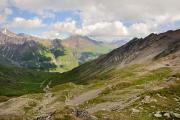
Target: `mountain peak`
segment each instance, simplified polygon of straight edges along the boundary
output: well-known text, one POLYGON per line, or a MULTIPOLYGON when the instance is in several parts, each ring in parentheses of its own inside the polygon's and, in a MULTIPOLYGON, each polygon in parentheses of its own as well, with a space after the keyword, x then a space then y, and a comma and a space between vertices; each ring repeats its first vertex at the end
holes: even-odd
POLYGON ((73 39, 80 40, 78 39, 85 40, 93 40, 91 39, 87 36, 75 35, 73 35, 68 38, 66 39, 73 39))
POLYGON ((74 36, 71 36, 68 38, 64 40, 64 42, 69 44, 73 44, 77 45, 83 43, 81 44, 87 43, 94 44, 98 44, 103 43, 92 39, 87 36, 76 35, 72 35, 74 36))
POLYGON ((0 31, 2 34, 12 37, 17 37, 17 34, 14 33, 9 30, 5 27, 6 28, 1 28, 0 31))
POLYGON ((4 34, 8 33, 7 32, 7 28, 2 28, 0 31, 4 34))

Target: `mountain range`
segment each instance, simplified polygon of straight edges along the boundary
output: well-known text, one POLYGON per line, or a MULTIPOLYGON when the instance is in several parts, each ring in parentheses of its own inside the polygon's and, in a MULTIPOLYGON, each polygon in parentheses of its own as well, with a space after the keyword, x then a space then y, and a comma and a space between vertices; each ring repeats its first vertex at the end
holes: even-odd
POLYGON ((23 67, 38 70, 53 71, 64 72, 70 70, 85 62, 96 58, 101 55, 106 53, 117 47, 119 45, 113 44, 109 44, 101 42, 95 41, 87 37, 83 36, 72 36, 64 40, 57 39, 51 40, 43 39, 29 35, 23 34, 25 33, 16 34, 4 28, 5 29, 1 29, 0 34, 0 57, 1 55, 0 63, 8 65, 9 64, 14 65, 19 67, 23 67))
MULTIPOLYGON (((65 40, 61 41, 57 39, 52 41, 48 45, 45 41, 41 42, 31 41, 21 42, 23 39, 17 39, 21 44, 21 47, 16 47, 17 43, 12 45, 8 42, 7 47, 3 46, 0 50, 2 51, 14 51, 18 48, 24 48, 20 52, 26 51, 27 47, 25 46, 33 46, 33 50, 37 49, 43 53, 49 56, 53 55, 55 61, 59 55, 66 54, 68 50, 71 50, 71 55, 75 58, 79 58, 78 61, 81 65, 69 71, 63 73, 42 71, 38 71, 18 66, 20 62, 16 63, 11 62, 11 66, 7 60, 12 61, 13 58, 11 52, 4 52, 1 58, 4 64, 0 66, 0 82, 1 86, 0 91, 0 118, 5 119, 22 120, 20 119, 61 120, 135 120, 148 120, 179 119, 180 117, 180 63, 180 30, 171 30, 166 32, 157 34, 153 33, 144 38, 135 38, 124 45, 98 57, 93 57, 96 59, 86 61, 88 57, 83 58, 82 53, 96 50, 96 56, 100 49, 106 53, 106 49, 98 48, 101 46, 105 46, 105 43, 94 41, 86 37, 78 36, 73 36, 65 40), (50 45, 54 47, 46 47, 50 45), (66 52, 61 52, 66 50, 66 52)), ((87 53, 83 56, 89 55, 91 53, 87 53)), ((38 53, 38 59, 41 54, 38 53)))

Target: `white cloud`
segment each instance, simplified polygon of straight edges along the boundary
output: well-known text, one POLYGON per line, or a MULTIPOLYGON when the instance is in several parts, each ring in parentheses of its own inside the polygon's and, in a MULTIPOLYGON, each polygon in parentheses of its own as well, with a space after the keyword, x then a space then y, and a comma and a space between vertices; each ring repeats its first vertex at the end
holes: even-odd
POLYGON ((78 34, 86 35, 95 36, 123 36, 127 35, 127 30, 125 26, 120 22, 119 21, 115 21, 113 22, 100 22, 90 25, 85 25, 80 29, 75 32, 78 34))
POLYGON ((16 19, 15 17, 11 25, 10 26, 10 27, 25 28, 34 28, 43 27, 44 26, 42 22, 43 21, 38 18, 29 19, 25 19, 20 17, 16 17, 16 19))
POLYGON ((153 32, 154 27, 152 27, 154 26, 148 23, 136 23, 132 25, 129 27, 129 35, 139 37, 145 36, 150 33, 153 32))
POLYGON ((59 22, 55 23, 52 25, 53 29, 57 30, 57 31, 65 33, 69 33, 74 34, 77 29, 76 24, 77 23, 73 20, 68 19, 63 22, 59 22))
POLYGON ((123 36, 127 35, 128 32, 126 27, 120 22, 119 21, 109 22, 100 22, 90 25, 82 25, 81 27, 77 27, 76 22, 73 20, 67 20, 64 22, 58 22, 52 25, 54 30, 58 31, 62 33, 76 34, 80 35, 97 36, 123 36))
MULTIPOLYGON (((157 1, 149 0, 52 0, 11 0, 11 5, 15 6, 20 9, 27 10, 38 14, 38 19, 36 18, 27 20, 23 18, 15 18, 12 25, 16 27, 23 27, 27 28, 38 27, 44 26, 42 22, 39 18, 49 18, 53 21, 56 19, 55 12, 70 11, 76 12, 82 20, 82 25, 77 27, 75 20, 67 20, 55 23, 51 23, 51 25, 46 25, 51 28, 52 31, 48 32, 53 36, 57 37, 55 33, 68 34, 76 34, 94 36, 111 36, 128 37, 137 36, 141 37, 146 35, 152 32, 158 32, 160 27, 166 24, 172 24, 180 21, 180 0, 155 0, 157 1)), ((7 6, 8 0, 0 0, 0 6, 7 6)), ((1 15, 0 19, 4 19, 1 15)))
POLYGON ((52 0, 40 0, 36 1, 30 0, 13 0, 15 1, 15 5, 22 9, 27 9, 36 12, 41 12, 45 10, 61 11, 64 10, 79 10, 81 11, 81 15, 85 24, 91 24, 102 21, 128 20, 131 19, 131 20, 144 19, 151 17, 152 18, 156 15, 171 14, 175 15, 179 14, 180 5, 180 1, 178 0, 165 0, 167 1, 161 0, 156 1, 150 0, 121 0, 91 0, 87 1, 81 0, 52 0))
POLYGON ((154 18, 154 22, 159 25, 166 24, 167 23, 171 23, 175 22, 180 21, 180 14, 175 15, 171 14, 172 15, 168 14, 164 14, 164 15, 155 16, 154 18))
POLYGON ((8 8, 4 8, 4 9, 0 11, 0 23, 2 23, 6 22, 8 16, 12 14, 14 12, 12 10, 8 8))

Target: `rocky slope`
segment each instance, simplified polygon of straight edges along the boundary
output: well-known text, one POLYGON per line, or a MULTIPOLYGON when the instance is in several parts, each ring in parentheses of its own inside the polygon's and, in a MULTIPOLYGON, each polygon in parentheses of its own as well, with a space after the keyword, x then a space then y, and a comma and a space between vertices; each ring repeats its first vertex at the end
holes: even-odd
MULTIPOLYGON (((91 62, 89 62, 71 71, 73 73, 77 73, 78 75, 76 76, 80 77, 85 78, 88 76, 93 76, 99 73, 107 71, 114 68, 115 67, 121 67, 126 66, 132 64, 138 64, 149 63, 167 56, 170 54, 178 54, 175 56, 179 56, 180 40, 180 30, 177 30, 173 31, 168 31, 164 33, 156 34, 151 34, 148 36, 144 38, 139 39, 135 38, 126 44, 118 48, 107 54, 106 54, 91 62)), ((178 59, 179 57, 175 58, 178 59)))
POLYGON ((133 63, 139 63, 146 62, 150 61, 159 56, 160 57, 164 57, 169 54, 175 52, 179 50, 180 38, 180 30, 175 30, 177 31, 169 31, 164 33, 158 34, 153 34, 153 33, 146 37, 142 39, 135 38, 125 45, 119 48, 114 50, 110 53, 104 56, 97 60, 98 63, 103 66, 110 66, 114 64, 119 64, 123 65, 133 63))

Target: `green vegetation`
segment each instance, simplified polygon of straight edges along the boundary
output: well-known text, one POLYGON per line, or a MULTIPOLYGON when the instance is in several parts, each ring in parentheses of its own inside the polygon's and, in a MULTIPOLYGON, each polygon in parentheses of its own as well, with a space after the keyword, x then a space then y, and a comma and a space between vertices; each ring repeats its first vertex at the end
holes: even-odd
MULTIPOLYGON (((26 68, 34 69, 36 70, 40 70, 49 71, 47 70, 55 68, 57 67, 53 61, 55 61, 54 55, 53 55, 49 49, 38 43, 34 42, 33 41, 33 45, 31 47, 27 47, 27 49, 23 51, 16 55, 15 60, 15 61, 19 62, 20 65, 25 67, 26 68)), ((31 44, 30 42, 29 44, 31 44)))
MULTIPOLYGON (((110 72, 107 73, 110 75, 105 77, 107 82, 106 84, 111 84, 112 85, 106 88, 100 93, 98 97, 95 98, 90 100, 84 104, 83 103, 80 107, 84 108, 85 107, 89 107, 96 104, 111 101, 115 101, 119 99, 123 96, 123 97, 128 96, 133 93, 130 92, 134 91, 133 95, 134 94, 136 94, 136 91, 139 92, 145 87, 142 87, 150 82, 156 81, 155 82, 159 81, 163 82, 163 79, 167 78, 172 74, 170 68, 160 68, 152 71, 146 72, 148 73, 138 75, 139 72, 142 72, 143 68, 143 66, 141 65, 133 65, 126 68, 117 70, 113 70, 110 72)), ((108 74, 104 73, 107 75, 109 75, 108 74)))
POLYGON ((134 84, 139 85, 139 84, 143 84, 147 82, 154 81, 160 81, 161 79, 161 81, 165 78, 169 77, 171 75, 171 71, 170 68, 169 68, 163 67, 165 68, 160 68, 156 70, 151 71, 150 73, 140 78, 134 82, 134 84))
MULTIPOLYGON (((180 102, 179 104, 180 98, 179 100, 180 94, 180 82, 178 81, 175 82, 175 83, 166 88, 161 89, 153 91, 151 90, 147 91, 143 91, 145 92, 139 96, 140 98, 138 99, 129 106, 121 110, 108 111, 104 110, 99 111, 93 114, 100 120, 103 120, 107 118, 109 119, 107 120, 125 120, 123 119, 132 120, 158 120, 173 119, 177 120, 179 119, 172 114, 175 113, 180 113, 180 108, 179 110, 180 102), (141 102, 148 96, 149 96, 149 102, 145 103, 141 102), (163 117, 158 117, 160 118, 154 116, 158 111, 162 116, 163 117), (166 116, 164 116, 165 113, 169 113, 170 114, 170 118, 169 118, 166 116), (133 109, 137 110, 137 112, 133 112, 133 109)), ((165 68, 162 68, 154 71, 153 71, 155 75, 156 76, 158 76, 156 75, 161 73, 159 79, 156 77, 155 78, 156 81, 163 79, 162 76, 166 77, 165 73, 168 73, 169 75, 169 69, 165 68)), ((89 104, 84 104, 87 106, 90 104, 102 103, 103 101, 103 96, 99 97, 95 98, 97 99, 91 100, 89 104)), ((117 90, 113 90, 107 94, 109 95, 107 96, 113 97, 114 94, 112 93, 116 93, 117 90)), ((150 75, 145 75, 145 78, 149 79, 147 80, 152 80, 150 76, 149 78, 146 77, 150 75)), ((122 96, 125 97, 126 95, 127 94, 123 93, 122 96)), ((142 85, 145 82, 141 82, 142 85)), ((121 88, 122 90, 125 88, 121 88)), ((105 94, 106 96, 108 95, 106 94, 105 94)), ((118 94, 119 96, 121 95, 119 94, 118 94)))
POLYGON ((54 54, 55 58, 60 57, 58 56, 63 56, 64 54, 64 48, 63 50, 59 48, 57 49, 53 49, 50 51, 54 54))
POLYGON ((6 67, 1 65, 0 68, 0 82, 1 86, 0 91, 0 96, 17 96, 21 95, 26 94, 37 92, 42 92, 43 87, 49 83, 49 81, 57 80, 59 75, 59 73, 50 73, 38 71, 34 71, 21 68, 11 67, 6 67))
POLYGON ((178 101, 179 101, 180 91, 180 84, 179 82, 174 85, 173 85, 168 88, 166 88, 154 91, 148 91, 142 95, 140 99, 136 101, 136 102, 126 109, 125 109, 120 113, 123 113, 125 115, 131 114, 131 116, 129 116, 129 119, 136 120, 145 120, 143 119, 152 120, 156 120, 173 119, 177 119, 179 118, 175 118, 172 114, 170 119, 165 116, 164 117, 163 114, 164 114, 168 112, 173 113, 171 112, 180 113, 179 106, 180 105, 178 101), (148 103, 144 104, 141 104, 141 102, 144 98, 146 96, 150 96, 150 98, 156 100, 153 102, 148 103), (158 111, 159 111, 162 116, 161 118, 158 118, 153 115, 158 111), (136 109, 140 110, 139 113, 136 113, 132 115, 132 108, 136 108, 136 109), (139 108, 143 108, 144 109, 139 109, 139 108))
POLYGON ((166 88, 156 91, 150 91, 145 94, 146 95, 154 96, 155 95, 160 94, 161 96, 170 97, 171 95, 172 98, 178 96, 180 96, 180 83, 178 80, 176 85, 172 85, 168 88, 166 88))
POLYGON ((77 118, 72 114, 74 109, 70 107, 66 106, 68 107, 64 107, 63 110, 58 111, 55 115, 54 118, 56 120, 77 120, 77 118))
MULTIPOLYGON (((71 39, 70 42, 66 44, 60 40, 57 39, 52 41, 41 40, 33 41, 34 40, 24 42, 23 44, 17 44, 13 47, 14 46, 8 46, 13 48, 10 49, 0 50, 0 56, 1 56, 0 60, 0 64, 12 66, 12 65, 16 66, 20 66, 26 68, 35 70, 39 70, 53 72, 64 72, 69 71, 78 66, 86 62, 96 58, 102 54, 104 54, 117 47, 114 45, 110 45, 103 43, 97 43, 94 41, 92 41, 87 38, 82 38, 84 39, 78 42, 77 42, 75 37, 72 41, 71 39), (73 44, 74 41, 78 43, 73 44), (19 48, 21 49, 16 49, 19 48)), ((1 46, 3 47, 1 48, 5 47, 7 46, 1 46)))
MULTIPOLYGON (((107 118, 110 120, 118 120, 125 119, 140 120, 144 120, 158 119, 154 117, 154 112, 158 111, 165 112, 169 110, 179 113, 177 109, 177 103, 175 98, 180 99, 176 96, 180 96, 179 82, 175 85, 157 91, 145 90, 146 84, 157 83, 164 83, 166 78, 167 79, 172 76, 178 77, 179 73, 172 75, 171 69, 167 67, 160 68, 155 70, 145 70, 145 66, 141 65, 133 65, 122 68, 111 69, 108 71, 101 73, 99 73, 95 76, 90 76, 92 75, 85 72, 81 72, 89 66, 92 62, 87 62, 80 67, 68 72, 62 74, 56 73, 51 73, 39 71, 33 71, 25 69, 20 68, 8 67, 0 66, 0 82, 2 83, 2 87, 0 89, 0 96, 9 96, 7 97, 0 97, 1 101, 5 101, 10 99, 8 97, 28 94, 23 96, 23 97, 40 101, 43 99, 43 94, 40 93, 45 86, 51 81, 51 88, 50 90, 55 98, 49 106, 53 105, 57 103, 57 110, 54 116, 56 120, 57 119, 72 120, 78 119, 71 113, 75 108, 64 105, 67 99, 72 99, 82 94, 95 89, 104 88, 98 96, 89 100, 78 106, 79 107, 85 109, 90 108, 98 104, 108 102, 116 102, 120 100, 129 101, 134 95, 138 95, 140 97, 131 104, 125 108, 121 110, 116 109, 112 111, 101 110, 97 112, 93 113, 98 119, 103 120, 107 118), (146 95, 151 97, 150 98, 158 100, 156 102, 152 102, 145 104, 141 104, 146 95), (132 113, 132 108, 138 109, 140 111, 137 113, 132 113), (30 94, 32 93, 37 93, 39 94, 30 94), (16 75, 16 78, 12 77, 16 75), (86 76, 86 78, 83 77, 86 76)), ((36 113, 33 108, 37 106, 38 102, 33 103, 23 109, 30 115, 36 113)))
POLYGON ((57 69, 52 69, 51 71, 61 72, 68 71, 78 66, 78 61, 76 57, 75 59, 75 57, 70 49, 66 48, 64 48, 64 52, 63 55, 56 57, 56 60, 59 67, 55 68, 57 69))

